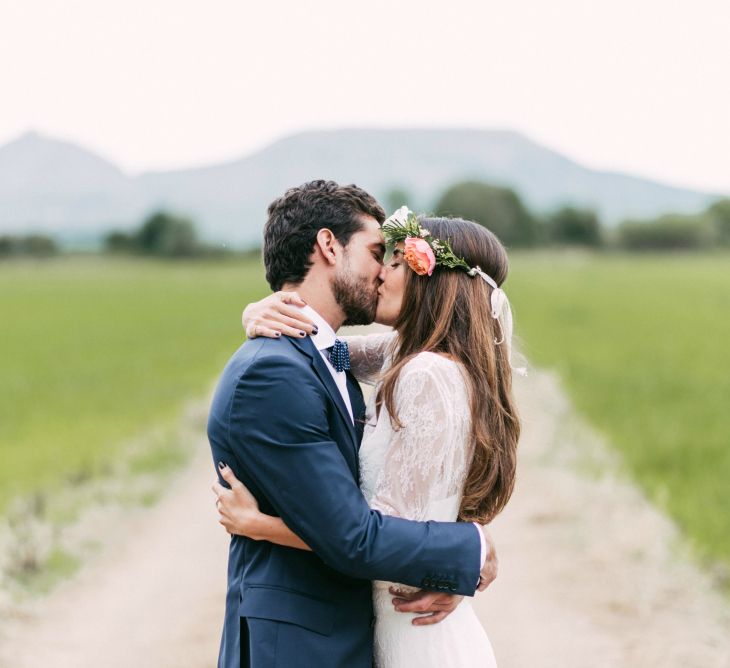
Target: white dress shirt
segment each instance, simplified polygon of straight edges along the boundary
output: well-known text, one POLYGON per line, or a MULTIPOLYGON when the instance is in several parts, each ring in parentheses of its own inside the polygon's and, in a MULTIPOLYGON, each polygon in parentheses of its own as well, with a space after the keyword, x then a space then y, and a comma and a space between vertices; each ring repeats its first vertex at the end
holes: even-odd
POLYGON ((327 349, 335 345, 336 333, 328 323, 314 309, 307 305, 300 308, 303 314, 307 316, 315 325, 319 333, 311 335, 311 339, 328 368, 339 390, 347 409, 353 424, 354 424, 354 418, 349 393, 347 389, 347 380, 345 371, 337 371, 331 363, 327 349))

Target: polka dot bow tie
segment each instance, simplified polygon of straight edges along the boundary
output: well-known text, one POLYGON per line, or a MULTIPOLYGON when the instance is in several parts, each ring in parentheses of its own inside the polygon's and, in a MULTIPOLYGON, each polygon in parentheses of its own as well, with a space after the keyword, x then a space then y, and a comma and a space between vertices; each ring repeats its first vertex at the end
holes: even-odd
POLYGON ((338 372, 350 369, 350 358, 347 343, 339 339, 335 339, 335 343, 332 347, 328 348, 330 362, 338 372))

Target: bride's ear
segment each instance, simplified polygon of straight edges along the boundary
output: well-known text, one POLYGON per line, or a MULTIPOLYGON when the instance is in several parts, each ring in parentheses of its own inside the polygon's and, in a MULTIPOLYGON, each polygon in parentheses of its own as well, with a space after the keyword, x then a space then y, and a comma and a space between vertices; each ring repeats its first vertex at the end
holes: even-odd
POLYGON ((317 233, 315 250, 318 252, 326 263, 333 266, 336 264, 336 259, 342 248, 332 231, 326 228, 322 228, 317 233))

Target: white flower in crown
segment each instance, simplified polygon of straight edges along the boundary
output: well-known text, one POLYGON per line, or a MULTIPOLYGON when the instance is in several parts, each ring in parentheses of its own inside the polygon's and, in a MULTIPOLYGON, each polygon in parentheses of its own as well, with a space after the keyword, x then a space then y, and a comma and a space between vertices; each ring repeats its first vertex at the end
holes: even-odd
POLYGON ((420 235, 423 239, 431 235, 430 234, 429 230, 426 229, 421 227, 420 230, 420 235))
POLYGON ((407 225, 409 215, 413 213, 408 207, 404 205, 394 212, 384 223, 393 223, 399 225, 407 225))

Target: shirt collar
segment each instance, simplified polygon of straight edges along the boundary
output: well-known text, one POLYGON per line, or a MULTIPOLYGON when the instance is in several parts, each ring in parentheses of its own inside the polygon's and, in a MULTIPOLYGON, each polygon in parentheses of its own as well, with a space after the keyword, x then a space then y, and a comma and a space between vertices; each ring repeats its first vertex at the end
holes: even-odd
POLYGON ((318 329, 318 334, 309 335, 316 348, 320 351, 328 349, 334 345, 336 338, 336 333, 323 317, 318 314, 313 308, 308 305, 300 308, 301 312, 309 318, 315 325, 318 329))

